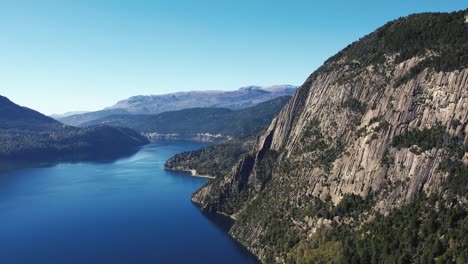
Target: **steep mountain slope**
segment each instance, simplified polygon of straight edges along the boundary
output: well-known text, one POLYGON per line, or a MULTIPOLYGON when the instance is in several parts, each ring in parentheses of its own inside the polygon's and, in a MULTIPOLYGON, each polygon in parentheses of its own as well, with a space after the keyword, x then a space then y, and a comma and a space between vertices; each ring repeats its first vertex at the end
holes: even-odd
POLYGON ((0 160, 13 160, 24 161, 29 159, 36 160, 92 158, 98 157, 103 158, 112 157, 116 157, 122 154, 132 152, 138 147, 147 143, 148 140, 133 130, 126 128, 115 128, 107 126, 100 126, 85 128, 77 128, 64 125, 59 122, 36 111, 16 105, 5 97, 0 97, 0 160))
POLYGON ((84 126, 100 124, 131 128, 152 138, 167 137, 183 139, 196 139, 202 137, 208 140, 212 137, 223 138, 236 138, 252 136, 257 134, 261 129, 265 128, 290 99, 290 96, 283 96, 278 98, 264 102, 249 108, 237 110, 232 110, 224 108, 196 108, 177 111, 166 112, 154 115, 120 115, 107 117, 83 124, 84 126))
POLYGON ((466 263, 468 259, 467 223, 468 161, 468 28, 465 22, 466 10, 452 13, 428 13, 409 16, 390 22, 332 57, 307 79, 265 132, 260 135, 252 151, 242 157, 230 173, 207 184, 193 195, 192 200, 200 205, 203 210, 222 212, 237 219, 230 233, 266 263, 316 263, 320 262, 341 263, 418 263, 451 262, 466 263))
POLYGON ((72 115, 58 120, 64 123, 71 125, 78 126, 90 121, 116 114, 156 114, 169 111, 173 111, 191 108, 228 108, 234 110, 251 107, 257 104, 282 96, 290 96, 296 91, 297 87, 289 85, 277 85, 268 87, 256 86, 250 86, 241 88, 235 91, 199 91, 174 93, 162 95, 142 96, 135 96, 119 102, 115 105, 100 111, 90 112, 84 114, 72 115))
POLYGON ((29 108, 19 106, 10 101, 7 97, 0 96, 0 129, 7 129, 14 128, 29 129, 37 131, 53 128, 57 128, 61 126, 61 124, 55 120, 29 108))

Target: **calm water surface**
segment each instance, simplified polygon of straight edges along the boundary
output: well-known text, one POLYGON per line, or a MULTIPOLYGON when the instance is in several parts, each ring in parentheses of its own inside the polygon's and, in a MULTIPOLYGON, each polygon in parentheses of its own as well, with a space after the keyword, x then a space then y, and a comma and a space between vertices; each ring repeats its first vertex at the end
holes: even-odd
POLYGON ((66 163, 15 170, 0 174, 0 263, 182 263, 257 263, 255 259, 228 236, 226 232, 228 225, 227 219, 209 217, 201 213, 190 201, 191 193, 205 183, 205 179, 191 177, 186 174, 162 170, 164 163, 171 156, 180 152, 200 148, 203 144, 186 142, 166 142, 149 145, 130 157, 107 163, 66 163))

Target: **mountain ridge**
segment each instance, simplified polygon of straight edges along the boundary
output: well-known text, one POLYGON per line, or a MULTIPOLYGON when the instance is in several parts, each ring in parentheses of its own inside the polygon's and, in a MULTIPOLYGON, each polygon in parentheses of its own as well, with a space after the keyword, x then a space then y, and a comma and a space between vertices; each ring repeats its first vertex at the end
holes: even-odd
POLYGON ((0 129, 16 128, 19 126, 22 128, 30 127, 36 129, 47 129, 51 127, 57 127, 62 125, 59 122, 50 117, 48 117, 32 109, 25 107, 17 105, 10 100, 6 97, 0 95, 0 129))
POLYGON ((291 96, 281 96, 274 99, 263 102, 251 107, 242 109, 234 110, 226 108, 191 108, 174 111, 170 111, 152 115, 113 115, 85 123, 81 126, 100 125, 109 125, 119 127, 129 127, 153 139, 162 138, 170 138, 187 139, 207 141, 231 138, 235 138, 250 137, 256 134, 268 124, 273 118, 289 100, 291 96))
POLYGON ((113 106, 104 109, 99 111, 89 112, 83 114, 73 115, 57 119, 66 124, 77 126, 101 118, 116 114, 152 114, 198 107, 208 108, 210 107, 227 108, 235 110, 250 107, 262 102, 264 102, 282 96, 289 96, 293 94, 297 87, 290 85, 278 85, 274 86, 247 86, 234 91, 201 91, 181 92, 159 95, 155 95, 143 96, 145 95, 134 96, 118 102, 113 106))

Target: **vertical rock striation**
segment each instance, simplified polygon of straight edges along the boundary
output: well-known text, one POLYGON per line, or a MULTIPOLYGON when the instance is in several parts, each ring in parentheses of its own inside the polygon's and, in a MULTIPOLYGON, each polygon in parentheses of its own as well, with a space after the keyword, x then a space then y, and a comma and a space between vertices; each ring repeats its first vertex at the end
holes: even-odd
POLYGON ((412 201, 420 194, 442 193, 448 173, 440 168, 444 160, 458 158, 466 166, 468 162, 467 148, 468 140, 468 63, 467 54, 468 33, 463 11, 449 14, 423 14, 410 16, 393 21, 353 44, 331 58, 309 77, 257 141, 252 151, 243 157, 227 176, 203 186, 191 199, 205 210, 228 214, 237 220, 231 231, 232 235, 265 262, 284 262, 288 253, 297 241, 288 241, 285 235, 291 230, 298 234, 298 240, 305 240, 321 226, 346 221, 368 221, 376 213, 386 214, 412 201), (327 219, 310 210, 310 204, 328 203, 337 206, 346 194, 360 196, 371 203, 371 209, 357 216, 327 219), (462 156, 453 157, 453 145, 461 148, 462 156), (282 236, 275 237, 275 230, 283 230, 282 236), (425 135, 435 135, 433 140, 427 140, 425 135))

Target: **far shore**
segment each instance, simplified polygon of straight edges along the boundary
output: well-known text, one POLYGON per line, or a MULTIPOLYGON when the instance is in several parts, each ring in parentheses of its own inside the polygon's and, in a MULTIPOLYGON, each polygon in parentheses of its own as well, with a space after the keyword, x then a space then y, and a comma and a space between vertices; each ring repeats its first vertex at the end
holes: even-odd
POLYGON ((215 179, 215 177, 210 175, 204 175, 198 174, 196 170, 194 169, 177 169, 164 167, 164 169, 174 171, 184 172, 188 172, 192 175, 190 176, 197 177, 211 179, 215 179))

